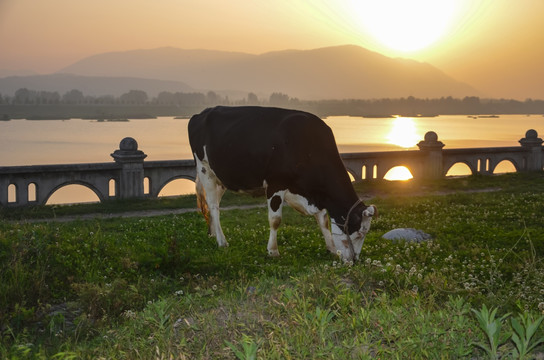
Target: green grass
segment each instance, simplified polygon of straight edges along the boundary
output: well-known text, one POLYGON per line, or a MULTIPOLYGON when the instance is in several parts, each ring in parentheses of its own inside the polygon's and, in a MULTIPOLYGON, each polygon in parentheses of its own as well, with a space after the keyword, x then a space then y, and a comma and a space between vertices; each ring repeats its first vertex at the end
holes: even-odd
MULTIPOLYGON (((314 218, 301 216, 287 207, 278 237, 280 258, 267 257, 268 222, 265 208, 222 211, 222 225, 230 246, 218 249, 214 239, 207 236, 204 218, 195 212, 146 218, 104 219, 32 223, 0 221, 0 358, 50 358, 235 359, 291 359, 314 358, 349 359, 384 358, 485 358, 493 343, 476 316, 484 308, 495 309, 501 325, 493 352, 497 357, 516 358, 528 351, 529 358, 542 355, 543 326, 537 327, 532 338, 527 336, 544 309, 544 233, 544 175, 511 174, 503 176, 450 179, 429 183, 370 182, 355 185, 359 192, 372 195, 381 215, 373 222, 359 261, 350 267, 328 252, 314 218), (433 240, 425 243, 388 242, 380 236, 395 227, 415 227, 433 235, 433 240)), ((119 212, 128 205, 132 209, 194 207, 194 196, 181 199, 56 207, 55 213, 119 212)), ((16 218, 46 217, 47 206, 39 213, 34 209, 18 211, 16 218)), ((231 193, 226 200, 232 204, 263 202, 231 193)))

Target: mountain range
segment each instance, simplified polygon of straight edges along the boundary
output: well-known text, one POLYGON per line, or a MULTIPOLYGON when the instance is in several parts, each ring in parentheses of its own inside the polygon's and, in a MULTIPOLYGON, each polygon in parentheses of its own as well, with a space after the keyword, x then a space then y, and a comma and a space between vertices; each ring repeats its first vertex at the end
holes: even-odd
POLYGON ((478 91, 469 85, 457 81, 430 64, 402 58, 391 58, 355 45, 345 45, 308 50, 289 50, 270 52, 258 55, 236 52, 205 50, 188 50, 169 47, 153 49, 103 53, 85 58, 50 75, 0 78, 0 92, 6 94, 9 82, 10 93, 15 88, 25 87, 35 90, 62 90, 42 87, 56 82, 82 90, 85 94, 96 95, 96 91, 107 91, 98 95, 113 95, 133 89, 145 90, 152 97, 159 91, 213 91, 229 94, 240 94, 252 92, 264 97, 277 92, 307 100, 358 98, 362 99, 407 97, 432 98, 447 96, 459 97, 479 95, 478 91))

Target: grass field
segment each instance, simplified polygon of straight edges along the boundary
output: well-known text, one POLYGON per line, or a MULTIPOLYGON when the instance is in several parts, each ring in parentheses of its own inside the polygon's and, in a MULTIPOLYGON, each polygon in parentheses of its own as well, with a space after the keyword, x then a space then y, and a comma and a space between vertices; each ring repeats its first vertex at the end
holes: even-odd
MULTIPOLYGON (((431 183, 370 182, 356 185, 356 189, 378 207, 380 216, 374 220, 358 262, 346 265, 328 251, 314 218, 301 216, 287 207, 278 236, 280 258, 267 257, 268 222, 265 208, 222 211, 222 225, 230 246, 218 249, 214 238, 208 237, 203 216, 193 212, 178 215, 27 223, 23 219, 48 218, 91 212, 118 213, 128 209, 195 207, 194 197, 87 205, 44 207, 22 210, 2 209, 0 227, 0 358, 111 359, 278 359, 539 358, 543 358, 544 264, 544 175, 540 173, 449 179, 431 183), (382 234, 396 227, 414 227, 433 235, 433 240, 423 243, 383 241, 382 234)), ((224 204, 263 204, 264 200, 229 194, 224 204)))

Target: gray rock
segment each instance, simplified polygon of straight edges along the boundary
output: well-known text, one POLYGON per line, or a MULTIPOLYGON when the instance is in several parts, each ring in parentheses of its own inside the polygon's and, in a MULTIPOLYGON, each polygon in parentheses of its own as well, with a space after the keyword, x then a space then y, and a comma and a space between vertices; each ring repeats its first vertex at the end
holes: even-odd
POLYGON ((430 240, 432 237, 428 234, 422 231, 423 230, 419 230, 412 228, 399 228, 389 231, 381 237, 388 240, 392 240, 396 241, 400 240, 404 240, 408 242, 416 242, 418 243, 430 240))

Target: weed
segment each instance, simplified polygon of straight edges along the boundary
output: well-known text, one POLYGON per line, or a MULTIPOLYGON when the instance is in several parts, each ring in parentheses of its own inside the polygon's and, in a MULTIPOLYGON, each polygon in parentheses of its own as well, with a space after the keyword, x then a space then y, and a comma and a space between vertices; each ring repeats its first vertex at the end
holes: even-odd
POLYGON ((230 342, 225 340, 226 345, 231 349, 239 360, 254 360, 257 358, 257 354, 259 346, 258 342, 256 342, 250 337, 244 334, 242 340, 240 341, 241 345, 241 350, 234 345, 230 342))
POLYGON ((511 333, 501 333, 501 328, 505 319, 509 317, 511 314, 506 314, 499 318, 496 318, 497 309, 488 309, 484 303, 480 311, 473 309, 472 310, 478 321, 480 328, 484 333, 486 337, 487 343, 475 343, 473 344, 483 349, 488 355, 490 359, 498 359, 499 356, 498 352, 498 348, 510 338, 511 333))
POLYGON ((542 337, 535 339, 536 332, 540 325, 544 319, 544 316, 541 316, 535 320, 532 317, 528 312, 525 311, 517 317, 511 317, 511 322, 512 328, 514 331, 511 339, 515 346, 517 354, 515 354, 518 359, 526 359, 535 347, 544 342, 544 337, 542 337))

